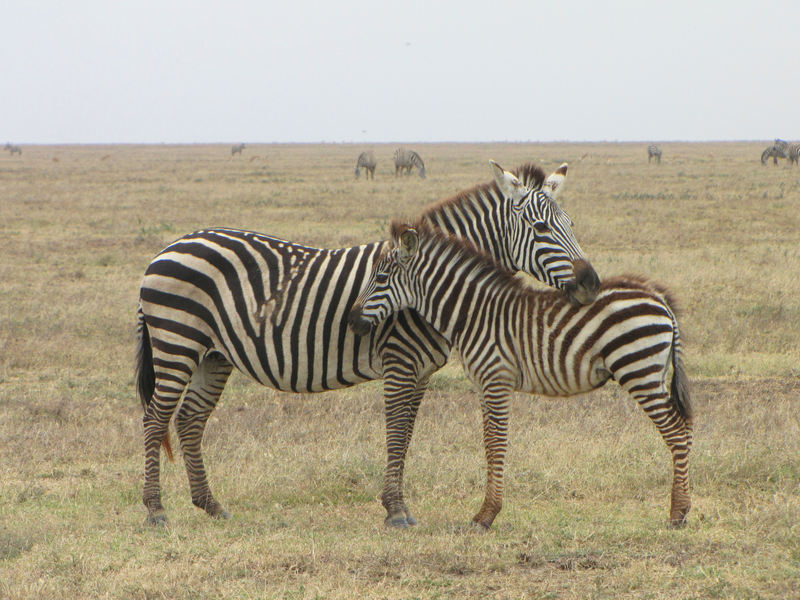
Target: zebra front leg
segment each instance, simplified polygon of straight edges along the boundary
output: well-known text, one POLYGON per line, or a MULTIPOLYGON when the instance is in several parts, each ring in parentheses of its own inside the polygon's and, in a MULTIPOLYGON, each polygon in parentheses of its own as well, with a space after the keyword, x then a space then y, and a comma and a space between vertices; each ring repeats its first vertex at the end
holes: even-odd
POLYGON ((404 502, 402 486, 405 459, 412 434, 416 414, 427 385, 428 378, 419 381, 415 369, 395 364, 386 368, 384 374, 384 390, 387 452, 387 463, 384 487, 381 498, 383 506, 387 510, 386 525, 394 527, 404 528, 417 523, 404 502))
POLYGON ((194 505, 206 511, 211 517, 228 519, 232 516, 219 503, 213 496, 209 486, 203 461, 201 444, 206 424, 217 403, 233 367, 225 358, 218 354, 210 354, 204 358, 192 378, 176 418, 176 426, 190 486, 192 501, 194 505))
POLYGON ((507 449, 507 438, 509 395, 512 388, 511 384, 496 382, 485 387, 482 396, 483 432, 485 451, 487 462, 487 482, 485 498, 482 506, 478 513, 472 518, 474 522, 486 529, 490 528, 493 521, 502 508, 503 494, 503 480, 504 462, 507 449))
POLYGON ((157 382, 153 396, 146 408, 143 419, 144 431, 145 465, 145 481, 143 491, 143 502, 148 512, 147 522, 153 525, 164 525, 168 520, 161 500, 160 485, 160 446, 167 435, 169 422, 182 392, 182 386, 177 388, 157 382))

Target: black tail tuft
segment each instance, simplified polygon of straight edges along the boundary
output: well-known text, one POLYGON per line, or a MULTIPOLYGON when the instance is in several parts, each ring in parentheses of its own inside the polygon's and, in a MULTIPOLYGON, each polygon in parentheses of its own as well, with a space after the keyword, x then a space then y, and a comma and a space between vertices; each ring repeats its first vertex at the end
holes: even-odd
POLYGON ((693 420, 693 410, 691 404, 689 384, 688 378, 679 353, 675 352, 673 355, 673 375, 671 383, 671 398, 679 412, 689 426, 691 427, 693 420))
POLYGON ((152 399, 155 388, 155 376, 153 364, 152 349, 148 328, 147 328, 141 308, 138 313, 137 347, 136 358, 136 377, 137 393, 141 402, 143 409, 146 409, 152 399))

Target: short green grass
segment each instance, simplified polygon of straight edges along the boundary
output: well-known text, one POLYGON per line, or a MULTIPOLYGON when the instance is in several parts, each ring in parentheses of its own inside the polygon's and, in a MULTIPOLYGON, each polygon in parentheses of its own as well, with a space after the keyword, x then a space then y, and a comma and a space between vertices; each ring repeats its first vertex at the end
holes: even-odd
POLYGON ((761 143, 681 144, 664 144, 664 163, 648 166, 643 144, 431 144, 416 147, 428 164, 428 179, 393 177, 392 146, 374 145, 378 166, 375 181, 354 180, 353 170, 361 145, 253 145, 233 161, 224 146, 100 146, 27 148, 23 158, 0 155, 0 555, 0 598, 788 598, 800 596, 800 168, 760 166, 761 143), (234 375, 208 428, 204 448, 213 489, 235 518, 213 522, 191 504, 182 463, 163 466, 164 498, 171 524, 158 530, 147 526, 141 501, 142 467, 141 409, 134 393, 132 368, 137 287, 152 255, 181 234, 210 225, 242 227, 321 246, 345 246, 384 238, 393 217, 413 217, 427 204, 489 179, 489 157, 510 168, 530 159, 552 171, 564 159, 571 164, 562 203, 575 222, 578 238, 601 276, 641 271, 667 284, 678 298, 697 419, 692 464, 694 507, 684 530, 666 528, 671 468, 666 448, 650 423, 615 385, 571 400, 514 395, 504 508, 489 534, 476 533, 468 523, 483 497, 485 470, 477 398, 455 362, 436 374, 422 406, 408 462, 406 492, 420 525, 404 532, 384 529, 380 495, 385 457, 380 383, 316 395, 280 394, 234 375))

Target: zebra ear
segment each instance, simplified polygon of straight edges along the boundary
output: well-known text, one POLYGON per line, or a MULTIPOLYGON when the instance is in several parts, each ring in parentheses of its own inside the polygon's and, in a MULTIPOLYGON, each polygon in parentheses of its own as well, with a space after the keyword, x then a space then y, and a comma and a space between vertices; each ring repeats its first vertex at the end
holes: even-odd
POLYGON ((542 186, 542 190, 548 194, 551 198, 555 200, 563 187, 566 177, 568 165, 565 162, 545 180, 542 186))
POLYGON ((411 258, 417 251, 419 241, 418 234, 415 229, 409 228, 400 235, 399 254, 401 260, 405 260, 411 258))
POLYGON ((490 160, 495 180, 502 194, 516 203, 525 196, 527 190, 523 183, 512 173, 503 169, 497 162, 490 160))

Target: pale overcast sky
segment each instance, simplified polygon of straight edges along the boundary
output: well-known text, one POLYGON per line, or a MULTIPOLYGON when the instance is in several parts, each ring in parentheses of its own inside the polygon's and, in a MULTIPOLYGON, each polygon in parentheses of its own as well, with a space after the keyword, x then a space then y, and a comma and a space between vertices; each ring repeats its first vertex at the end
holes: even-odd
POLYGON ((800 2, 676 0, 671 2, 531 1, 303 1, 128 1, 0 0, 0 143, 94 143, 508 141, 741 140, 800 139, 800 2))

